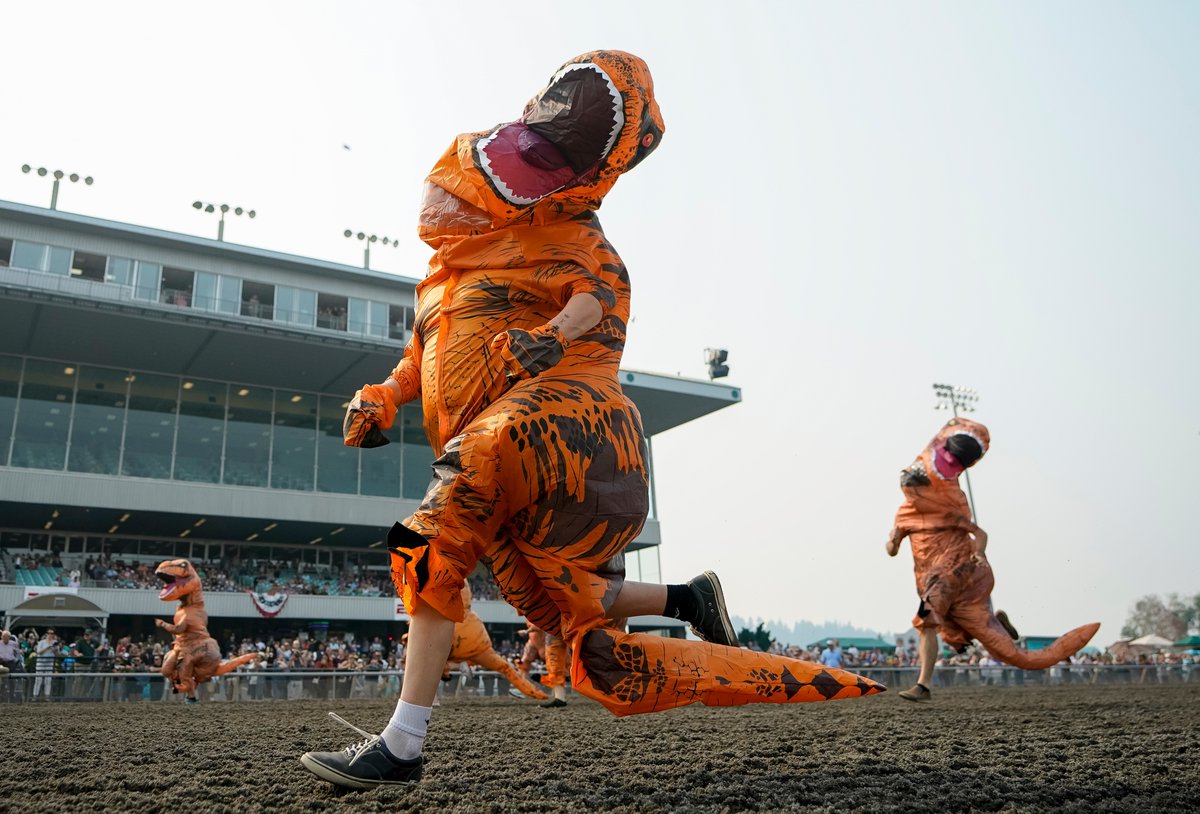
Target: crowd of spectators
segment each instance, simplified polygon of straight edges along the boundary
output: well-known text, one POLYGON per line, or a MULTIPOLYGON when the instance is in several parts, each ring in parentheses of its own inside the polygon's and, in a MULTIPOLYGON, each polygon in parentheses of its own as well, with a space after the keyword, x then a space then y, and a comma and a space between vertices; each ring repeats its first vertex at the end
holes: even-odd
MULTIPOLYGON (((217 561, 193 561, 204 590, 211 593, 256 591, 262 593, 375 597, 396 595, 389 569, 379 567, 367 568, 351 562, 341 569, 315 565, 297 560, 261 560, 243 561, 236 558, 227 558, 217 561)), ((55 583, 60 586, 160 590, 163 583, 153 574, 158 560, 126 558, 108 553, 90 556, 81 561, 77 558, 66 566, 58 552, 43 553, 12 553, 13 569, 32 571, 50 569, 56 572, 55 583)), ((474 598, 480 600, 502 600, 498 588, 488 573, 478 573, 468 578, 474 598)))
MULTIPOLYGON (((894 650, 880 648, 861 650, 853 646, 842 649, 836 639, 826 640, 824 644, 810 647, 772 643, 770 651, 781 655, 843 668, 919 667, 918 641, 914 638, 907 639, 897 638, 894 650)), ((1185 652, 1126 653, 1119 655, 1106 650, 1102 652, 1080 652, 1063 662, 1075 665, 1192 665, 1195 657, 1185 652)), ((1002 667, 1002 663, 992 658, 985 648, 977 645, 969 647, 961 653, 944 650, 938 662, 939 667, 1002 667)))

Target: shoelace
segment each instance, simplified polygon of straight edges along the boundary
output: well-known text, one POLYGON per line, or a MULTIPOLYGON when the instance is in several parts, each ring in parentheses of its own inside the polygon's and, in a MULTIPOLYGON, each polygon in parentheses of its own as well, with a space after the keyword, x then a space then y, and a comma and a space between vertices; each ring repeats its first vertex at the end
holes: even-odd
POLYGON ((352 744, 343 750, 350 758, 348 765, 353 765, 366 751, 380 742, 382 736, 370 733, 354 725, 335 713, 329 712, 329 716, 338 722, 354 730, 365 738, 361 741, 352 744))

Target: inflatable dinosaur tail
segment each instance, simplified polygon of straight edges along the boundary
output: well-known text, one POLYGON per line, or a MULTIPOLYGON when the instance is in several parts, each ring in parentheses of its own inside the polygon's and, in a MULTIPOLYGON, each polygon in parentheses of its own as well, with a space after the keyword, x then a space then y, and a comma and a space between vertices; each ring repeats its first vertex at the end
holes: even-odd
POLYGON ((813 702, 861 697, 885 691, 884 685, 849 672, 783 656, 708 643, 603 628, 592 630, 580 637, 572 653, 571 675, 573 689, 597 701, 619 716, 658 711, 699 702, 709 706, 734 706, 752 703, 780 703, 813 702))
POLYGON ((971 632, 994 658, 1010 665, 1028 670, 1038 670, 1047 668, 1069 657, 1086 645, 1099 629, 1099 623, 1092 623, 1078 627, 1061 636, 1044 649, 1031 651, 1017 647, 1007 631, 995 616, 991 614, 986 629, 971 632))
POLYGON ((249 653, 220 663, 216 671, 215 675, 223 675, 230 672, 243 665, 257 660, 260 656, 256 653, 249 653))

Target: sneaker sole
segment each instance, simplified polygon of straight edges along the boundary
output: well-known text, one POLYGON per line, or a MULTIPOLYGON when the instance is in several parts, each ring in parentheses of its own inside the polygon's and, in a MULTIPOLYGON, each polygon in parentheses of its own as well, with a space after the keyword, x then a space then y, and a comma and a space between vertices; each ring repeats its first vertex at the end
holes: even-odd
POLYGON ((419 779, 400 781, 370 781, 344 774, 311 758, 309 753, 304 753, 299 759, 303 766, 311 772, 321 778, 336 785, 359 790, 368 790, 380 786, 402 786, 415 784, 419 779))
MULTIPOLYGON (((710 580, 713 587, 716 600, 720 613, 720 620, 728 642, 726 646, 741 647, 736 634, 733 629, 726 605, 721 584, 714 571, 705 571, 703 575, 710 580)), ((693 633, 700 635, 693 627, 693 633)))

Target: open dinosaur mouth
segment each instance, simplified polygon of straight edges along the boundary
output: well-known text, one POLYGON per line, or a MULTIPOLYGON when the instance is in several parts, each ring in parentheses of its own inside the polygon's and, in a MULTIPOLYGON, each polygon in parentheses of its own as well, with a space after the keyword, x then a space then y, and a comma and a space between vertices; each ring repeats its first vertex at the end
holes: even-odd
POLYGON ((613 82, 601 68, 593 63, 573 63, 560 70, 547 87, 529 106, 520 120, 500 126, 475 144, 479 166, 501 197, 513 204, 529 205, 552 193, 591 178, 612 149, 625 122, 622 97, 613 82))
POLYGON ((159 595, 159 599, 165 599, 178 586, 177 583, 180 580, 174 575, 163 572, 156 572, 156 576, 165 584, 159 595))
POLYGON ((970 465, 976 462, 982 455, 984 446, 971 432, 961 431, 952 434, 942 444, 934 450, 933 459, 934 468, 937 474, 944 479, 955 479, 970 465), (968 459, 964 465, 964 456, 968 459))

